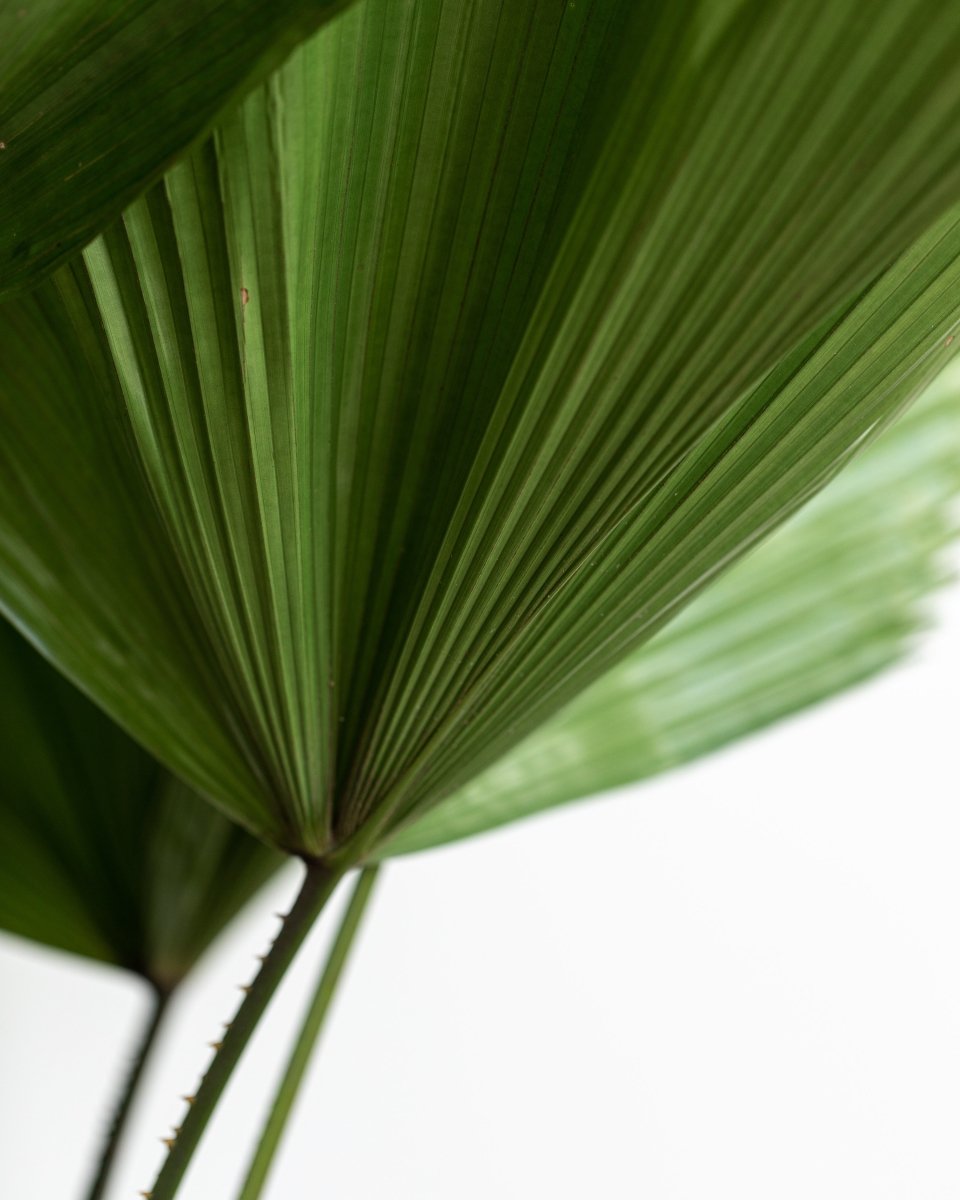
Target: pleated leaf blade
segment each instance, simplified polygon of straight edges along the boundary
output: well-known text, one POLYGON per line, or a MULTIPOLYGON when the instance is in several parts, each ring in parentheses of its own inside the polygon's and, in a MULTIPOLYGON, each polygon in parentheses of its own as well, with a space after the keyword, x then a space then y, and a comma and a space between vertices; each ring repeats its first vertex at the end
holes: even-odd
POLYGON ((960 14, 919 0, 817 7, 780 0, 746 0, 705 22, 704 5, 585 0, 577 4, 365 0, 323 30, 51 284, 0 313, 9 349, 0 364, 0 604, 56 664, 167 765, 251 830, 289 851, 362 858, 416 815, 455 793, 652 636, 721 573, 825 485, 950 359, 960 307, 960 14))
POLYGON ((689 607, 680 617, 487 771, 390 840, 384 854, 407 853, 462 838, 571 801, 650 778, 702 756, 875 675, 905 657, 926 622, 925 603, 947 574, 945 550, 956 535, 960 494, 960 407, 955 376, 939 384, 821 495, 689 607))

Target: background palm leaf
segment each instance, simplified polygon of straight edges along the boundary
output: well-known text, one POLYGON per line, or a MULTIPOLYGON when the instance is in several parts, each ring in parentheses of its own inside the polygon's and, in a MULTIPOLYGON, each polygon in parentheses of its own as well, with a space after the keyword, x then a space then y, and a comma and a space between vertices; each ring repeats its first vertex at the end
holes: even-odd
POLYGON ((921 1, 810 6, 762 0, 724 7, 589 0, 579 5, 364 1, 312 40, 50 286, 3 311, 6 353, 0 366, 0 602, 58 664, 161 759, 250 828, 289 850, 362 856, 395 827, 459 789, 656 632, 705 586, 823 485, 948 360, 958 315, 960 142, 960 15, 921 1))
POLYGON ((179 982, 209 942, 279 865, 280 856, 239 830, 170 775, 46 663, 9 625, 0 628, 0 928, 61 949, 120 965, 141 974, 165 992, 179 982))
POLYGON ((0 18, 0 295, 35 284, 40 276, 68 258, 108 223, 195 138, 208 129, 219 110, 280 63, 297 41, 341 8, 345 0, 74 0, 31 0, 2 5, 0 18))
POLYGON ((466 836, 580 797, 647 778, 702 755, 875 674, 903 657, 923 621, 923 602, 944 577, 943 549, 957 531, 957 499, 960 492, 960 407, 952 374, 808 507, 687 609, 679 618, 491 768, 390 841, 384 853, 408 852, 466 836))

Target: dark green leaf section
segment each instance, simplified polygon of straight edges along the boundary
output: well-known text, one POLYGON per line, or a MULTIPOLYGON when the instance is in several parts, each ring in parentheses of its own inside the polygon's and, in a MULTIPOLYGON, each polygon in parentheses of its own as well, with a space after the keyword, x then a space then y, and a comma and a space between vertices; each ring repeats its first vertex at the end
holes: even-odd
POLYGON ((0 7, 0 295, 29 286, 91 239, 212 123, 219 110, 281 62, 296 43, 345 5, 345 0, 28 0, 22 4, 9 0, 0 7))
POLYGON ((954 375, 948 387, 941 384, 819 497, 700 598, 674 622, 487 771, 390 841, 385 853, 403 853, 462 838, 566 802, 649 778, 707 753, 872 676, 903 657, 923 623, 923 602, 944 577, 943 547, 957 532, 957 503, 960 492, 960 401, 954 375))
POLYGON ((33 634, 48 655, 161 759, 247 826, 287 849, 361 855, 399 824, 454 793, 649 638, 703 588, 832 477, 867 436, 896 414, 947 358, 959 310, 960 10, 916 0, 727 3, 523 0, 364 0, 299 49, 218 131, 40 293, 5 309, 0 379, 0 604, 33 634))
POLYGON ((207 944, 279 864, 279 856, 238 829, 168 773, 48 665, 8 624, 2 623, 0 633, 0 928, 64 950, 122 965, 168 989, 183 976, 207 944))

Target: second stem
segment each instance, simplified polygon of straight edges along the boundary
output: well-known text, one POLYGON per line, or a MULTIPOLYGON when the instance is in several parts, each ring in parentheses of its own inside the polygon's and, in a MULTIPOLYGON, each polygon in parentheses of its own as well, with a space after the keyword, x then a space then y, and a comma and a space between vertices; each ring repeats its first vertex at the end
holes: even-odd
POLYGON ((353 891, 329 954, 324 965, 311 1003, 285 1070, 238 1200, 259 1200, 308 1065, 365 910, 379 870, 379 865, 371 865, 362 871, 353 891))

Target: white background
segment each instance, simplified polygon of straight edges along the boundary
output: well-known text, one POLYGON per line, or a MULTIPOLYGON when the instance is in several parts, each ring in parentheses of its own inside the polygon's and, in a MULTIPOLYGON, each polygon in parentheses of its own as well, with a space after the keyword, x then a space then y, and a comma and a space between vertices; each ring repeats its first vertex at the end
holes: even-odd
MULTIPOLYGON (((960 1191, 960 774, 957 757, 960 675, 960 589, 942 596, 940 630, 926 639, 911 666, 651 786, 575 806, 474 842, 394 864, 384 876, 268 1193, 271 1200, 717 1200, 956 1200, 960 1191)), ((145 1000, 136 984, 116 973, 5 938, 0 943, 0 1195, 6 1200, 70 1200, 81 1195, 84 1173, 145 1000)), ((181 994, 112 1196, 128 1198, 148 1186, 163 1150, 158 1140, 181 1113, 177 1094, 192 1089, 211 1040, 240 997, 233 986, 247 978, 297 880, 292 870, 236 923, 181 994)), ((182 1194, 186 1200, 230 1200, 329 930, 314 937, 245 1061, 182 1194)))

